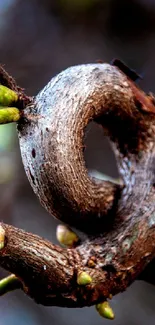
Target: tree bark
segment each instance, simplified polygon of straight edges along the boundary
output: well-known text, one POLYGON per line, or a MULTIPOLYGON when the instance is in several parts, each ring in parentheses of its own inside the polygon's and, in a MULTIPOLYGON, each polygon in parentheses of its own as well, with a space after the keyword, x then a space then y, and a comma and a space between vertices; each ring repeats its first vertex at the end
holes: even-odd
POLYGON ((23 111, 22 120, 18 122, 18 129, 23 160, 28 177, 34 190, 39 197, 42 204, 57 217, 67 223, 87 233, 84 240, 76 247, 69 249, 60 248, 37 236, 5 224, 0 224, 5 231, 5 245, 0 251, 0 265, 17 276, 21 280, 24 291, 38 303, 45 305, 53 305, 69 307, 80 307, 93 305, 106 299, 124 290, 136 279, 140 278, 149 280, 148 272, 150 263, 155 257, 155 170, 154 166, 155 158, 155 101, 153 95, 147 95, 130 79, 131 73, 126 75, 116 66, 98 64, 72 68, 61 74, 48 84, 42 92, 23 111), (123 185, 118 186, 109 182, 100 183, 93 179, 89 179, 83 162, 82 151, 82 140, 84 127, 92 119, 103 126, 113 143, 113 147, 123 185), (92 279, 91 283, 81 286, 77 282, 80 272, 86 272, 92 279), (53 110, 55 115, 48 114, 53 110), (56 105, 53 109, 53 101, 56 105))

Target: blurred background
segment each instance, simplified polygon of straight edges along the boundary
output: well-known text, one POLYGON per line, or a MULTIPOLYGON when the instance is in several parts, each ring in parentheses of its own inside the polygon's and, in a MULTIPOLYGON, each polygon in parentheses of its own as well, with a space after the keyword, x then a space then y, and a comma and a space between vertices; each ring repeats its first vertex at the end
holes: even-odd
MULTIPOLYGON (((119 58, 144 77, 139 85, 146 91, 155 91, 155 70, 154 66, 155 48, 155 0, 25 0, 0 0, 0 61, 21 87, 25 88, 25 92, 30 95, 35 95, 55 74, 72 65, 100 61, 109 62, 114 58, 119 58)), ((55 232, 57 222, 43 210, 28 184, 21 161, 15 125, 0 126, 0 220, 17 226, 45 237, 56 243, 55 232)), ((62 325, 95 325, 107 324, 110 322, 99 317, 94 307, 74 310, 52 307, 45 307, 37 305, 20 291, 16 291, 0 298, 0 324, 7 325, 40 325, 45 324, 62 325)), ((127 291, 114 297, 111 304, 116 315, 113 325, 137 325, 154 324, 155 314, 155 288, 143 282, 136 281, 127 291)), ((114 157, 108 142, 104 137, 102 130, 92 123, 88 128, 85 137, 86 150, 85 158, 88 169, 117 177, 117 170, 114 157)), ((0 278, 4 275, 4 271, 0 269, 0 278)))

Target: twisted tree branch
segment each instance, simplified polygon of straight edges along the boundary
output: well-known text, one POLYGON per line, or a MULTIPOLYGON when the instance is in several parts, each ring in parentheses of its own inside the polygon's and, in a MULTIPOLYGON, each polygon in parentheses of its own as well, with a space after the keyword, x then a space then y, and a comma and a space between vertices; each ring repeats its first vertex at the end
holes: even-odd
POLYGON ((154 138, 155 108, 151 97, 146 96, 129 78, 116 67, 106 64, 90 64, 69 68, 51 80, 47 86, 40 92, 32 104, 25 109, 23 113, 28 122, 19 123, 18 127, 21 152, 26 172, 32 186, 44 207, 53 215, 68 224, 86 232, 95 232, 110 225, 118 211, 123 210, 123 219, 130 213, 137 213, 139 202, 144 200, 148 185, 148 180, 151 185, 154 177, 152 169, 154 154, 153 150, 154 138), (92 119, 102 125, 113 142, 113 147, 118 163, 118 168, 125 187, 122 192, 122 185, 118 185, 108 182, 90 178, 86 169, 83 154, 83 143, 84 129, 92 119))
POLYGON ((155 155, 155 112, 154 97, 146 94, 137 87, 134 82, 117 67, 106 64, 92 64, 69 68, 60 74, 49 83, 30 104, 22 108, 22 118, 18 123, 18 130, 21 152, 26 172, 32 186, 44 207, 52 214, 61 220, 87 233, 87 238, 76 247, 69 249, 63 249, 35 235, 27 233, 12 226, 0 224, 5 231, 4 247, 0 251, 0 265, 16 275, 22 283, 23 290, 37 302, 46 305, 52 305, 72 307, 83 307, 98 303, 125 289, 138 277, 149 280, 145 268, 155 257, 155 171, 154 167, 155 155), (111 140, 118 164, 119 171, 123 185, 118 185, 108 182, 100 182, 96 179, 90 179, 87 173, 83 156, 83 138, 85 126, 93 119, 103 126, 111 140), (85 276, 84 281, 79 278, 81 273, 85 276))

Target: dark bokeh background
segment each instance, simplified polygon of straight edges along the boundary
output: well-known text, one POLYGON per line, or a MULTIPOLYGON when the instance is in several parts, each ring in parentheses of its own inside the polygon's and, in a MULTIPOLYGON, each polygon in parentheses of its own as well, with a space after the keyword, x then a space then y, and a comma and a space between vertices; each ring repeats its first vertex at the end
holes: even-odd
MULTIPOLYGON (((0 61, 5 67, 16 79, 19 84, 26 89, 26 94, 35 95, 47 82, 52 76, 71 65, 94 62, 100 59, 106 62, 110 62, 112 58, 116 57, 121 59, 144 76, 139 85, 146 91, 155 91, 155 70, 154 66, 155 48, 155 0, 38 0, 0 0, 0 61)), ((17 138, 14 125, 0 126, 0 219, 29 231, 39 234, 55 242, 55 235, 56 221, 43 210, 31 189, 25 176, 21 161, 17 138)), ((33 325, 51 324, 62 325, 79 325, 83 324, 92 325, 108 324, 109 322, 99 317, 94 308, 87 308, 74 310, 38 306, 21 292, 17 291, 0 298, 0 324, 7 325, 24 325, 28 324, 33 325)), ((154 324, 155 314, 155 289, 150 285, 137 281, 124 293, 114 297, 111 303, 116 315, 113 325, 137 325, 154 324)), ((92 170, 97 170, 117 177, 117 171, 112 153, 108 143, 104 138, 101 130, 93 125, 90 125, 86 133, 86 158, 87 166, 92 170)), ((0 276, 5 275, 2 269, 0 276)))

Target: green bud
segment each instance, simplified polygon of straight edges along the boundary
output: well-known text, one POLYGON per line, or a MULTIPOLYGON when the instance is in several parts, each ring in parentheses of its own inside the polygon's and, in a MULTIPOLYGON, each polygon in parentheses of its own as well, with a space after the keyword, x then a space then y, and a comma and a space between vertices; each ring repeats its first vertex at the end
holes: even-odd
POLYGON ((80 272, 78 275, 77 280, 78 285, 80 285, 84 286, 90 284, 92 282, 92 278, 91 277, 88 273, 84 272, 80 272))
POLYGON ((0 228, 0 249, 3 249, 4 248, 5 240, 5 231, 1 225, 0 228))
POLYGON ((13 107, 0 107, 0 124, 4 124, 18 121, 20 118, 20 112, 17 108, 13 107))
POLYGON ((0 296, 1 296, 7 293, 8 292, 18 289, 22 287, 22 285, 19 279, 13 274, 12 274, 8 276, 7 277, 0 280, 0 296))
POLYGON ((18 100, 18 97, 17 93, 10 89, 5 86, 1 85, 0 86, 0 105, 5 106, 10 106, 10 105, 18 100))
POLYGON ((108 319, 113 320, 115 316, 113 311, 108 302, 106 301, 102 302, 104 303, 100 303, 96 305, 96 308, 98 312, 100 315, 101 316, 108 319))
POLYGON ((72 247, 75 246, 75 245, 79 240, 78 236, 69 228, 66 226, 62 225, 58 225, 57 227, 56 234, 57 239, 60 243, 61 244, 68 247, 72 247))

